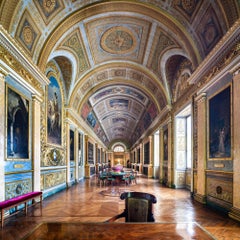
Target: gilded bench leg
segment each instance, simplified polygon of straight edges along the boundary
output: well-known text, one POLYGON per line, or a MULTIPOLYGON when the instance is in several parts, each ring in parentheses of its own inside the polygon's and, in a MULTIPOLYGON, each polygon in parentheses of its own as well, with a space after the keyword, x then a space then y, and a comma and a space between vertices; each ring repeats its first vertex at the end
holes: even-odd
POLYGON ((40 205, 41 217, 42 215, 42 206, 43 198, 41 194, 40 199, 40 205))
POLYGON ((4 209, 1 209, 1 226, 3 229, 4 219, 4 209))
POLYGON ((27 217, 27 202, 24 203, 25 207, 25 214, 27 217))

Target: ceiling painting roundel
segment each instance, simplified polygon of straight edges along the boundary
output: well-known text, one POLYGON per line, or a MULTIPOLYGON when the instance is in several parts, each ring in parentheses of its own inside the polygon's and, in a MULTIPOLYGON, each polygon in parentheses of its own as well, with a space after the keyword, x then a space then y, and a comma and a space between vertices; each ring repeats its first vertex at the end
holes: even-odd
POLYGON ((113 27, 107 30, 103 35, 101 39, 101 47, 107 52, 108 52, 112 54, 125 54, 131 52, 135 49, 136 45, 136 38, 128 28, 120 26, 116 26, 118 27, 113 27))

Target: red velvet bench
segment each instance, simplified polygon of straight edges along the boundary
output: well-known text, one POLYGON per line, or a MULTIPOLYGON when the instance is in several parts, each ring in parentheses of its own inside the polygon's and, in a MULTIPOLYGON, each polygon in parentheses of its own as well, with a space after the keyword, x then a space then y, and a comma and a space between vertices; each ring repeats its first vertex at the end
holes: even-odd
MULTIPOLYGON (((38 191, 34 191, 36 192, 30 192, 13 198, 0 202, 1 218, 1 226, 3 229, 4 221, 4 216, 5 210, 8 210, 15 207, 15 211, 16 210, 13 214, 10 215, 16 214, 18 212, 17 207, 18 206, 22 204, 24 204, 24 206, 25 214, 27 215, 27 206, 29 201, 34 200, 38 197, 40 198, 40 202, 41 214, 42 212, 42 192, 38 191)), ((37 203, 36 201, 35 203, 37 203)))

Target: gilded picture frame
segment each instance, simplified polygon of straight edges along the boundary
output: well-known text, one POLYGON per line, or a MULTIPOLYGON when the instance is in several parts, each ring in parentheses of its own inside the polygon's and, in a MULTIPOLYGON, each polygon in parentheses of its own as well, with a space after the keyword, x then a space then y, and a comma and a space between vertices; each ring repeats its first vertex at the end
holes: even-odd
POLYGON ((79 131, 78 136, 78 164, 79 166, 83 166, 83 136, 79 131))
POLYGON ((209 107, 209 151, 208 149, 209 155, 209 159, 231 159, 231 86, 229 86, 219 92, 211 98, 210 97, 208 105, 209 107))
POLYGON ((7 159, 30 159, 30 148, 29 144, 30 135, 30 131, 29 127, 30 123, 30 99, 25 96, 13 88, 8 85, 6 87, 6 97, 7 95, 6 103, 7 107, 6 108, 6 114, 7 118, 6 122, 7 128, 6 135, 7 133, 6 153, 7 159))
POLYGON ((75 146, 74 141, 75 143, 74 139, 75 141, 74 136, 74 131, 72 130, 70 130, 70 135, 69 133, 70 137, 69 135, 70 139, 69 138, 70 142, 70 160, 73 161, 74 161, 74 144, 75 146))
POLYGON ((58 145, 62 145, 62 103, 61 90, 57 80, 54 76, 50 75, 49 77, 50 83, 48 86, 47 101, 47 141, 49 144, 58 145))
POLYGON ((168 129, 166 128, 163 133, 163 159, 164 161, 168 161, 168 129))

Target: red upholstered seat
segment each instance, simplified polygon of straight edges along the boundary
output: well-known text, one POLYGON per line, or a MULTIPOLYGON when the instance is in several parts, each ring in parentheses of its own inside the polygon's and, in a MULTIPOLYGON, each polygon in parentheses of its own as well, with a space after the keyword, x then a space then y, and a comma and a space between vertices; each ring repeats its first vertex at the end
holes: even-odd
POLYGON ((28 199, 30 199, 34 197, 40 196, 43 193, 41 192, 31 192, 29 193, 28 193, 15 197, 11 199, 10 199, 0 202, 0 209, 4 209, 24 201, 28 199))
MULTIPOLYGON (((27 207, 28 201, 33 200, 34 200, 34 198, 39 196, 40 197, 41 211, 42 209, 42 192, 40 191, 36 191, 34 192, 30 192, 19 196, 13 197, 15 198, 8 199, 4 201, 0 202, 1 220, 1 226, 3 229, 4 219, 4 214, 5 210, 12 209, 10 208, 16 207, 21 204, 24 204, 25 206, 25 213, 27 216, 27 207)), ((18 212, 16 208, 15 215, 18 212)))

